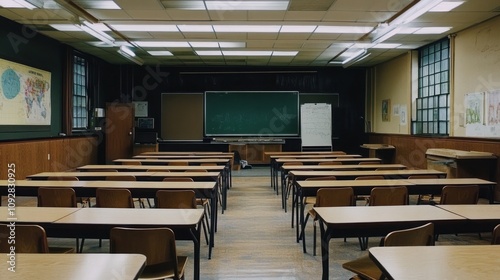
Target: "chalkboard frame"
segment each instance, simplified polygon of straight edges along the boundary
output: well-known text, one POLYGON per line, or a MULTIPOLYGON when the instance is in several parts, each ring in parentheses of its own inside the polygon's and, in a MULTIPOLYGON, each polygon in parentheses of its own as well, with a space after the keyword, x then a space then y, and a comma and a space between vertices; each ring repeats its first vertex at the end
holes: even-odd
POLYGON ((243 137, 280 137, 299 136, 300 132, 299 91, 206 91, 204 94, 204 135, 208 137, 218 136, 243 137), (216 122, 215 117, 220 117, 225 114, 224 119, 234 121, 240 114, 237 116, 234 109, 244 110, 245 114, 254 114, 250 112, 261 112, 266 115, 271 114, 279 120, 283 106, 287 106, 287 121, 280 122, 279 130, 273 129, 273 121, 267 118, 262 118, 252 127, 244 126, 237 128, 222 127, 214 128, 213 123, 216 122), (222 106, 214 100, 219 98, 223 95, 227 96, 230 103, 226 103, 227 106, 222 106), (234 102, 236 97, 243 97, 248 102, 234 102), (217 115, 212 114, 216 107, 217 111, 217 115), (248 103, 250 95, 253 99, 248 103), (287 99, 277 99, 281 97, 287 99), (265 124, 261 122, 268 122, 265 124))

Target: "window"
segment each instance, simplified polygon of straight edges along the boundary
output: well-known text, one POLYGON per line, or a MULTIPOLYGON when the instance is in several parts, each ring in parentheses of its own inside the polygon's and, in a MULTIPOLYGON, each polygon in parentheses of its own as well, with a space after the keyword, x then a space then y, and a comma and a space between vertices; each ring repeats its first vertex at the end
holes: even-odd
POLYGON ((73 71, 73 107, 72 126, 73 130, 87 130, 89 122, 88 117, 88 96, 88 64, 86 59, 80 56, 76 55, 74 56, 73 71))
POLYGON ((419 51, 418 96, 416 100, 416 119, 413 123, 413 134, 430 135, 449 135, 449 122, 450 116, 449 103, 450 99, 449 80, 450 56, 450 46, 449 41, 447 38, 421 48, 419 51))

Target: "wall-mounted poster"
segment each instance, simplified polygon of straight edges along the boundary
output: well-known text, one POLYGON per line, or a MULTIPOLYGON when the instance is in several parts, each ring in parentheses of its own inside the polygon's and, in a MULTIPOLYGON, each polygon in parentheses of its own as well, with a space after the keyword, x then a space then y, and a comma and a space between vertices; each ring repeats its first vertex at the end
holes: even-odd
POLYGON ((0 59, 0 125, 51 125, 51 74, 50 72, 34 68, 24 65, 0 59))
POLYGON ((382 121, 386 121, 386 122, 390 121, 390 99, 384 99, 386 100, 382 100, 382 121))
POLYGON ((135 117, 148 117, 148 102, 146 101, 134 101, 135 109, 135 117))
POLYGON ((500 90, 491 90, 489 91, 466 94, 464 102, 465 108, 465 120, 466 134, 467 136, 482 137, 500 137, 500 90))

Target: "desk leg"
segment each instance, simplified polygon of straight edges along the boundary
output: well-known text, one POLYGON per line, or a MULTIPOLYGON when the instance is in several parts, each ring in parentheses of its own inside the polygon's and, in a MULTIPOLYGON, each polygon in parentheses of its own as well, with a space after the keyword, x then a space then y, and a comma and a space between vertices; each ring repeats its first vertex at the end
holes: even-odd
POLYGON ((195 280, 199 280, 200 278, 200 241, 201 221, 201 219, 199 224, 198 222, 197 228, 193 230, 192 228, 190 231, 192 236, 194 248, 194 268, 193 279, 195 280))
POLYGON ((211 259, 212 253, 212 249, 214 246, 214 238, 216 230, 217 225, 218 205, 218 191, 217 193, 218 187, 216 187, 214 191, 212 193, 211 203, 210 224, 210 231, 209 246, 209 250, 208 259, 211 259))
POLYGON ((325 227, 324 223, 320 220, 321 243, 322 261, 322 280, 328 280, 329 278, 329 244, 332 234, 331 230, 328 228, 325 232, 325 227))

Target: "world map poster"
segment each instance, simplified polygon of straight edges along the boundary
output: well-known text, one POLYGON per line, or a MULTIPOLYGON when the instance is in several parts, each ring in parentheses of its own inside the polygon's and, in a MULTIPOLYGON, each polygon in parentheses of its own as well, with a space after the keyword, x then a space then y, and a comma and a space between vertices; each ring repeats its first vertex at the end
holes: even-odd
POLYGON ((50 72, 34 68, 24 65, 0 59, 0 125, 51 125, 51 74, 50 72))

